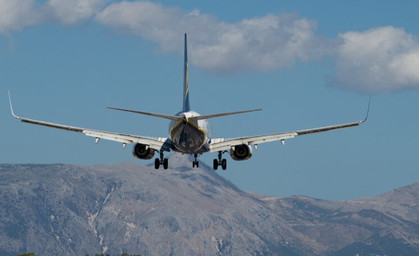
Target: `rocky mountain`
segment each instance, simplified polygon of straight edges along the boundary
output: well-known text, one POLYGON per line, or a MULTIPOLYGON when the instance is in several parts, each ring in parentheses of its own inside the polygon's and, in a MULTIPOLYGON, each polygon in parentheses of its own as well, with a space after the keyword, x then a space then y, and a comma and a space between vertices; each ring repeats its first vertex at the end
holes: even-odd
POLYGON ((343 201, 328 201, 299 196, 283 198, 260 195, 244 192, 206 166, 192 170, 190 160, 180 155, 173 155, 169 170, 157 170, 153 168, 130 164, 120 164, 99 166, 53 165, 0 165, 0 256, 15 256, 19 253, 33 251, 38 255, 82 255, 100 253, 119 255, 123 252, 145 255, 327 255, 333 256, 348 255, 419 255, 419 183, 398 189, 377 197, 343 201))

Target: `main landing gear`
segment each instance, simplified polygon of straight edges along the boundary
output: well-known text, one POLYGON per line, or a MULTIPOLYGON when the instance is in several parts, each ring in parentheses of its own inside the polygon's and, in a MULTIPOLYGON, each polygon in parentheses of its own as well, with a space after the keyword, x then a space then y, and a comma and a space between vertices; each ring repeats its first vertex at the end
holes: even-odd
POLYGON ((160 165, 164 165, 163 166, 164 169, 168 169, 168 159, 163 157, 165 156, 164 155, 162 151, 160 153, 160 159, 158 158, 155 159, 155 169, 159 169, 160 165))
POLYGON ((213 162, 213 169, 216 170, 218 169, 218 166, 221 166, 223 170, 226 170, 227 168, 227 160, 222 158, 222 154, 225 152, 219 151, 218 154, 218 159, 214 159, 213 162))

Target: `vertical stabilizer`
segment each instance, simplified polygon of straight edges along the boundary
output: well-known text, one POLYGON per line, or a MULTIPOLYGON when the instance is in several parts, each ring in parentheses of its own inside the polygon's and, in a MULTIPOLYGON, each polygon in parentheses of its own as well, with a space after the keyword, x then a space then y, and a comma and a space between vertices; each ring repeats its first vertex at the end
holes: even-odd
POLYGON ((188 66, 187 47, 187 35, 185 32, 184 43, 184 82, 183 87, 184 85, 183 96, 183 112, 187 112, 190 111, 189 98, 189 91, 188 66))

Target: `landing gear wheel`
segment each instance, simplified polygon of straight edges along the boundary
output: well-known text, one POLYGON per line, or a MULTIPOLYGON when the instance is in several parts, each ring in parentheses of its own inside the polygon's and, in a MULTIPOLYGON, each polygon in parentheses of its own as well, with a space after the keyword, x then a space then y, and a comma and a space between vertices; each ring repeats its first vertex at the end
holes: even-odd
POLYGON ((218 154, 218 159, 214 159, 213 162, 213 169, 216 170, 217 170, 220 165, 224 171, 225 170, 227 169, 227 160, 222 158, 223 153, 228 152, 226 151, 219 151, 218 154))
POLYGON ((213 161, 213 169, 216 170, 218 169, 218 164, 219 166, 218 162, 217 158, 216 160, 215 158, 213 161))
POLYGON ((155 165, 154 163, 155 169, 159 169, 161 164, 162 166, 163 164, 163 168, 166 169, 168 168, 168 159, 166 158, 164 158, 164 152, 162 151, 160 151, 160 158, 156 158, 155 161, 155 165))
POLYGON ((223 159, 221 163, 223 171, 224 170, 228 169, 227 168, 227 160, 225 159, 223 159))
POLYGON ((160 165, 160 161, 157 157, 155 160, 155 166, 154 164, 155 168, 155 169, 159 169, 160 165))
POLYGON ((163 167, 164 169, 168 169, 168 159, 166 158, 164 158, 163 163, 163 167))

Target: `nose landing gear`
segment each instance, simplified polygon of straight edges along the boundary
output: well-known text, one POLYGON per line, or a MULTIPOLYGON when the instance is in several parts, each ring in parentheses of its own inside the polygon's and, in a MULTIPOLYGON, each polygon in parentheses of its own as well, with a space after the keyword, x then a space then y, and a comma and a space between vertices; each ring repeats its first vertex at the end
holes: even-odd
POLYGON ((197 156, 199 155, 195 154, 194 155, 195 160, 191 163, 193 164, 193 168, 199 168, 199 162, 197 158, 199 157, 197 156))

